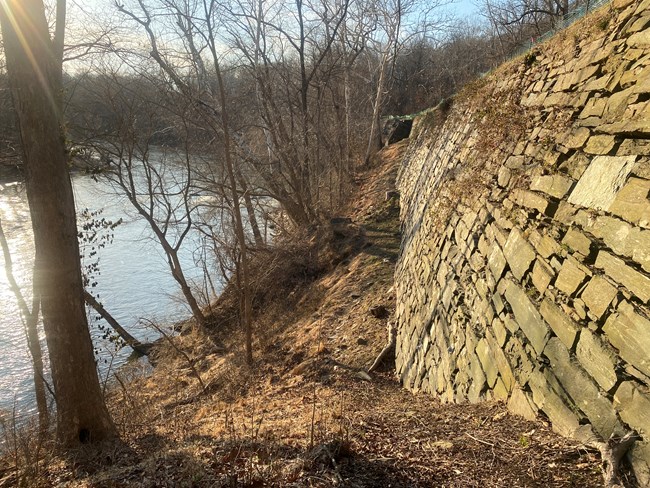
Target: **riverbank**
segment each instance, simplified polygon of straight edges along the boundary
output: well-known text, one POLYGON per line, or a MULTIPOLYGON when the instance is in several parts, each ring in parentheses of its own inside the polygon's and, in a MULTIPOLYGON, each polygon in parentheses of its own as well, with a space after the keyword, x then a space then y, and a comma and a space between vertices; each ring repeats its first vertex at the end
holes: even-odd
MULTIPOLYGON (((371 373, 366 372, 387 342, 387 329, 394 313, 393 272, 400 244, 397 200, 386 200, 386 192, 391 190, 406 141, 383 150, 372 166, 358 175, 358 190, 346 216, 317 235, 260 258, 273 270, 260 276, 256 307, 256 363, 251 367, 244 365, 242 339, 233 323, 232 303, 225 294, 214 314, 214 341, 189 333, 157 348, 157 366, 151 375, 144 377, 122 371, 108 395, 111 412, 124 442, 67 458, 46 458, 30 486, 104 487, 331 486, 361 487, 500 486, 598 486, 602 484, 597 454, 553 433, 544 418, 533 423, 514 416, 499 402, 476 405, 442 405, 428 395, 410 393, 401 388, 390 363, 371 373), (226 353, 213 346, 213 342, 224 342, 226 353)), ((0 488, 18 480, 9 458, 0 470, 0 488)))

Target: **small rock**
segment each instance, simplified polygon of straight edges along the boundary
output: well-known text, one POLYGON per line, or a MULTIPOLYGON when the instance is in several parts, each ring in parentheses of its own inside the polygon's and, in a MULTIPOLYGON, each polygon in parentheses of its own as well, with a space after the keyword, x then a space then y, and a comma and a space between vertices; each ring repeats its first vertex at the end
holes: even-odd
POLYGON ((363 346, 368 345, 368 340, 362 337, 359 337, 357 340, 357 344, 363 346))
POLYGON ((388 317, 389 316, 389 312, 388 311, 384 305, 377 305, 370 308, 369 311, 372 316, 378 319, 384 319, 388 317))
POLYGON ((393 199, 398 200, 399 200, 400 196, 400 192, 396 190, 391 190, 386 192, 386 196, 385 197, 386 201, 389 201, 393 199))
POLYGON ((352 222, 351 218, 343 217, 335 217, 330 219, 330 223, 333 225, 351 224, 352 222))
POLYGON ((364 371, 358 371, 355 375, 356 377, 365 381, 372 381, 372 378, 364 371))
POLYGON ((498 175, 497 182, 500 187, 507 187, 510 181, 511 177, 511 170, 504 166, 499 171, 498 175))

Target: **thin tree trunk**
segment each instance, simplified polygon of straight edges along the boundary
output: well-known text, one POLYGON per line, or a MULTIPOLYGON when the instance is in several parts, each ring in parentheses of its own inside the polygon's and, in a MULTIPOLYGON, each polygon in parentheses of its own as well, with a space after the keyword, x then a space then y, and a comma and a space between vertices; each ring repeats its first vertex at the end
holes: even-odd
POLYGON ((36 275, 50 360, 57 407, 57 437, 65 446, 116 437, 117 433, 104 402, 97 374, 84 303, 73 193, 68 171, 64 134, 58 100, 62 90, 60 79, 61 64, 57 62, 49 32, 42 0, 4 0, 0 5, 0 17, 9 79, 21 135, 24 158, 27 195, 30 207, 38 269, 36 275))
POLYGON ((179 285, 184 296, 191 310, 200 331, 205 333, 206 323, 206 318, 204 313, 197 301, 186 279, 176 250, 171 248, 169 249, 165 249, 168 259, 172 275, 179 285))
POLYGON ((242 189, 244 201, 249 221, 255 242, 255 245, 259 248, 264 247, 264 240, 261 234, 254 206, 249 192, 248 185, 239 168, 237 166, 236 170, 238 182, 242 189))
POLYGON ((39 418, 39 431, 44 434, 49 428, 49 415, 45 388, 43 356, 37 328, 40 311, 40 297, 35 285, 37 281, 36 272, 36 264, 34 264, 32 309, 29 309, 13 273, 13 263, 2 225, 0 220, 0 242, 5 262, 5 270, 10 287, 16 298, 24 322, 28 348, 32 359, 33 367, 35 393, 39 418))
POLYGON ((383 101, 383 94, 385 87, 385 77, 388 60, 388 54, 385 54, 382 58, 380 69, 378 82, 373 105, 373 112, 370 131, 366 153, 364 159, 365 164, 369 164, 371 156, 381 148, 380 121, 380 115, 381 105, 383 101))
POLYGON ((233 163, 231 137, 225 89, 215 42, 212 23, 208 20, 207 27, 213 63, 218 85, 221 118, 223 129, 226 169, 231 191, 233 218, 235 225, 235 232, 241 259, 239 268, 241 279, 240 291, 241 295, 240 314, 245 336, 245 349, 246 361, 250 366, 253 362, 252 341, 252 297, 250 291, 250 281, 249 260, 247 251, 246 240, 239 200, 235 169, 233 163))

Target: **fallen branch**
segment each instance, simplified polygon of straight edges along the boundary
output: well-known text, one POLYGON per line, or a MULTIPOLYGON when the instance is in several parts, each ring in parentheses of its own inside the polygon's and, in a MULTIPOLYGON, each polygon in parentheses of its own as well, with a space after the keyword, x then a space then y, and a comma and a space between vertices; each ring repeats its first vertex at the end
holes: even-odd
POLYGON ((137 352, 143 355, 148 355, 153 344, 144 344, 139 341, 124 329, 110 313, 104 308, 102 304, 95 299, 90 293, 84 290, 84 298, 87 304, 93 308, 113 329, 122 339, 127 345, 137 352))

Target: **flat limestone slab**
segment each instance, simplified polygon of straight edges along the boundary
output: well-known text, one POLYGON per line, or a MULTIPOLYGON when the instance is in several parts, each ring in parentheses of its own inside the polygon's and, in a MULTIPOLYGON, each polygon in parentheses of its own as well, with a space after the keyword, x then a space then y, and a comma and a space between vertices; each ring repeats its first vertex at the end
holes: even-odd
POLYGON ((599 156, 594 157, 568 198, 568 203, 598 210, 607 210, 614 201, 617 195, 633 168, 636 160, 636 156, 599 156))

